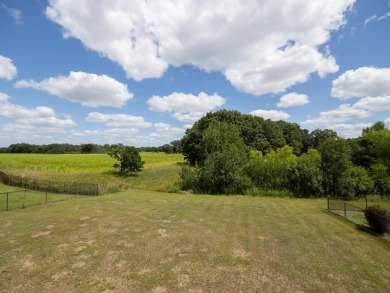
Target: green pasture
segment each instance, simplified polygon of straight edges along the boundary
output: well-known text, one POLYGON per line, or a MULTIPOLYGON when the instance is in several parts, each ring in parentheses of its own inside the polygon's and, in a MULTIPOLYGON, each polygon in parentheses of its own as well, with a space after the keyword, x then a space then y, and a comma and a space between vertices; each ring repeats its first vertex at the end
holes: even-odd
POLYGON ((126 177, 122 177, 114 172, 113 165, 116 160, 104 154, 67 154, 63 155, 37 154, 0 154, 0 170, 15 175, 42 180, 61 182, 74 182, 97 183, 101 186, 99 188, 102 193, 109 193, 130 188, 138 188, 159 191, 170 191, 172 187, 179 178, 180 163, 184 162, 182 154, 172 154, 141 152, 142 161, 145 161, 144 170, 132 176, 126 177))
POLYGON ((71 200, 0 213, 0 292, 390 292, 390 242, 360 230, 353 224, 326 210, 326 199, 306 199, 172 194, 140 190, 133 190, 99 197, 82 197, 71 200))

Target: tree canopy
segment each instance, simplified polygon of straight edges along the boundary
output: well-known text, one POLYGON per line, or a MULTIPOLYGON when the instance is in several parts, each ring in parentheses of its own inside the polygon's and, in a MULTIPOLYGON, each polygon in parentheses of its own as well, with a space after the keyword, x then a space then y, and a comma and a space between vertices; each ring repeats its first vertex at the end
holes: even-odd
POLYGON ((181 147, 185 158, 192 167, 186 166, 182 171, 183 188, 201 192, 222 193, 245 193, 253 189, 287 191, 299 196, 320 196, 324 195, 354 197, 363 196, 374 193, 384 196, 390 195, 390 131, 383 122, 377 122, 371 127, 364 129, 361 136, 355 139, 342 139, 335 131, 328 129, 316 129, 310 132, 293 123, 282 121, 272 121, 235 111, 222 110, 206 115, 196 122, 191 129, 187 130, 181 141, 181 147))
POLYGON ((119 167, 121 175, 128 173, 133 174, 134 172, 141 171, 144 163, 141 159, 141 157, 137 149, 133 146, 125 146, 121 144, 110 145, 110 150, 108 151, 108 155, 118 160, 120 164, 114 164, 114 167, 119 167))

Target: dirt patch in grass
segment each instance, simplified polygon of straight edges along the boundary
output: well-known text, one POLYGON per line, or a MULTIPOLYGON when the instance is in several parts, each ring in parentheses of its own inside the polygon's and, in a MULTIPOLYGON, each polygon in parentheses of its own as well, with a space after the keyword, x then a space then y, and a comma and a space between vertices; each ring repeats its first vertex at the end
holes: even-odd
POLYGON ((41 232, 36 233, 31 236, 33 238, 37 238, 42 236, 46 236, 51 234, 51 231, 39 231, 41 232))
POLYGON ((52 274, 52 278, 55 280, 58 280, 63 278, 69 274, 69 271, 61 271, 63 272, 59 272, 53 275, 52 274))
POLYGON ((154 288, 153 287, 152 293, 164 293, 168 292, 168 289, 162 286, 158 286, 154 288))
POLYGON ((232 254, 235 259, 236 258, 248 259, 251 255, 252 254, 248 252, 241 248, 237 248, 232 251, 232 254))
MULTIPOLYGON (((32 269, 35 265, 35 263, 30 259, 28 259, 24 261, 22 265, 23 268, 26 269, 32 269)), ((32 256, 28 257, 31 258, 32 258, 32 256)))
POLYGON ((167 233, 166 229, 159 229, 158 232, 161 237, 168 237, 168 233, 167 233))

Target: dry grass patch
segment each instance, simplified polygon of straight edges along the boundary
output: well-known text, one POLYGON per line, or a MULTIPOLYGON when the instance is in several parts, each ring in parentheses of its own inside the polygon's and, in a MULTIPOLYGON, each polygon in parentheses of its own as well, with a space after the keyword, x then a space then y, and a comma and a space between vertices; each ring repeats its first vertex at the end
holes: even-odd
POLYGON ((241 197, 182 195, 131 190, 126 192, 99 197, 83 198, 63 202, 0 213, 0 291, 11 292, 211 292, 390 292, 390 242, 358 230, 354 225, 337 216, 325 211, 326 200, 309 200, 241 197))

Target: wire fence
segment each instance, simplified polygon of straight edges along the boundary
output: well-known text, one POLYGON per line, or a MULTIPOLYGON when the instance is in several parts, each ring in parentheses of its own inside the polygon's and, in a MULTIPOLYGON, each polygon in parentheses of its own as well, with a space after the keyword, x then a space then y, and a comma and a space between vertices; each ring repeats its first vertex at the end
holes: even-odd
POLYGON ((8 211, 8 210, 25 208, 31 206, 40 205, 60 201, 68 200, 76 197, 77 195, 51 193, 44 191, 40 191, 24 189, 24 190, 13 191, 5 192, 0 193, 0 210, 3 211, 8 211))
POLYGON ((7 185, 19 187, 26 189, 43 191, 53 193, 68 194, 91 195, 99 195, 99 184, 93 183, 86 183, 64 182, 58 182, 36 179, 20 176, 10 174, 0 171, 0 181, 7 185))
MULTIPOLYGON (((360 226, 369 229, 371 229, 367 221, 364 213, 368 206, 368 202, 367 199, 364 199, 365 204, 360 207, 352 204, 347 201, 343 198, 335 198, 327 197, 327 209, 332 212, 339 215, 360 226)), ((387 239, 390 239, 389 233, 388 233, 383 236, 387 239)), ((382 217, 381 214, 377 216, 382 217)))

